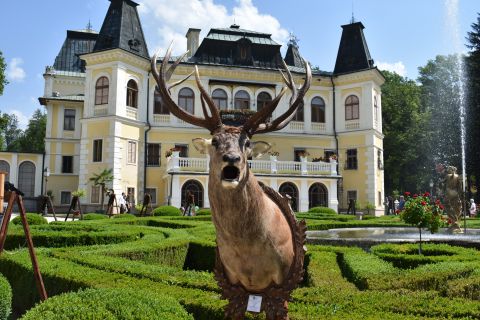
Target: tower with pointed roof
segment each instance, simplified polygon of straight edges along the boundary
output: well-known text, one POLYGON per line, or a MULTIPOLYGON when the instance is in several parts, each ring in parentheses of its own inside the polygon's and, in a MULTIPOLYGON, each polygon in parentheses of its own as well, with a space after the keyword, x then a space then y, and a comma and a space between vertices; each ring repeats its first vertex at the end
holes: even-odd
POLYGON ((374 62, 370 55, 369 51, 363 31, 364 27, 361 22, 352 22, 352 23, 342 26, 343 30, 337 56, 334 70, 334 74, 338 74, 354 72, 369 69, 374 67, 374 62))

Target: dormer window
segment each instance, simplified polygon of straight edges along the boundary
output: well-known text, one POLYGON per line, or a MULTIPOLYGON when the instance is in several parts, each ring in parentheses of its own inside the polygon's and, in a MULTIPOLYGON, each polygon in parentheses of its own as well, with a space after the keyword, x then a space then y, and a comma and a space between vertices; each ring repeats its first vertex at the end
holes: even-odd
POLYGON ((126 105, 133 108, 137 108, 138 106, 138 88, 137 83, 133 80, 129 80, 127 84, 127 88, 126 105))
POLYGON ((240 64, 247 65, 251 63, 251 56, 252 44, 250 40, 246 38, 243 38, 237 41, 237 49, 236 56, 235 60, 240 64))

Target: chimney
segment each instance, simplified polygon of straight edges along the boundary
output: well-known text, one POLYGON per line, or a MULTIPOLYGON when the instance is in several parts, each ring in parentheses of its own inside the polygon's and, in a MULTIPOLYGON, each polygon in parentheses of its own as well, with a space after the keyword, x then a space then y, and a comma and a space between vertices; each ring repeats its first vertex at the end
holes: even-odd
POLYGON ((199 37, 201 29, 191 28, 190 27, 186 34, 187 42, 187 50, 189 50, 188 55, 187 53, 187 58, 189 58, 194 55, 199 46, 199 37))

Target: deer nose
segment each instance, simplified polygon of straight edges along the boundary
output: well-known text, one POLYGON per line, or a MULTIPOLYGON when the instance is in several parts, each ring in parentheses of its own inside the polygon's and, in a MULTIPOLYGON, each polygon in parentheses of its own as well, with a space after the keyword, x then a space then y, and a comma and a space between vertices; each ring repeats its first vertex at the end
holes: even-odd
POLYGON ((225 154, 223 157, 223 161, 227 162, 231 164, 237 162, 241 161, 240 160, 240 156, 239 155, 235 155, 225 154))

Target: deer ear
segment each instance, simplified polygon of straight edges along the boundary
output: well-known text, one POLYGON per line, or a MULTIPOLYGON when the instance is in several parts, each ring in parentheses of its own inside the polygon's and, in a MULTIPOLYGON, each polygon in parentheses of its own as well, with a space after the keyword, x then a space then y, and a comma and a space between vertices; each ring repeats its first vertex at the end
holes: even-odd
POLYGON ((251 142, 252 147, 252 154, 251 152, 252 158, 258 158, 260 157, 271 149, 272 146, 268 143, 263 141, 257 141, 255 142, 251 142))
POLYGON ((211 144, 211 139, 197 138, 196 138, 192 140, 194 146, 201 154, 205 154, 208 153, 208 148, 211 144))

